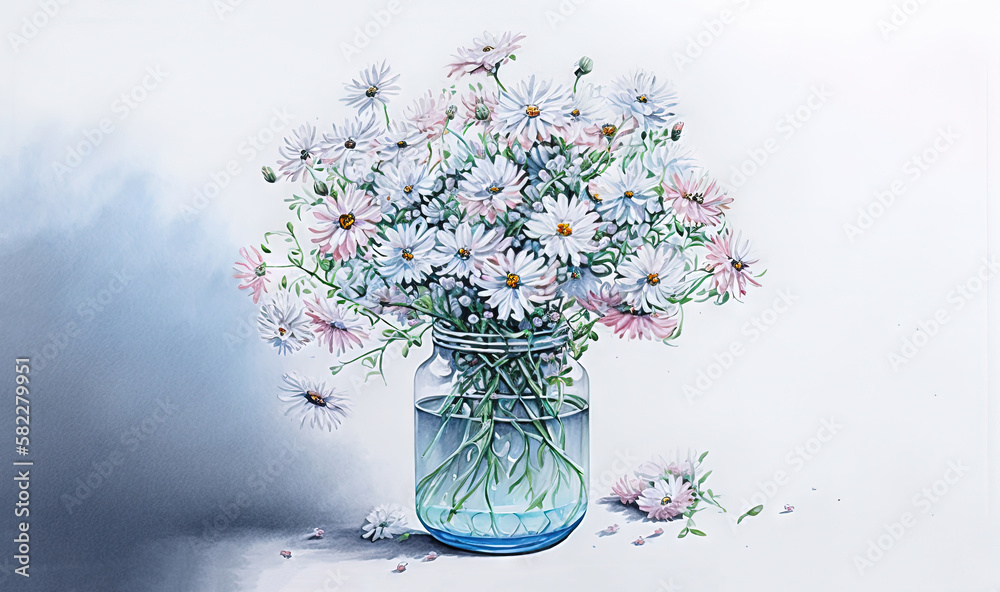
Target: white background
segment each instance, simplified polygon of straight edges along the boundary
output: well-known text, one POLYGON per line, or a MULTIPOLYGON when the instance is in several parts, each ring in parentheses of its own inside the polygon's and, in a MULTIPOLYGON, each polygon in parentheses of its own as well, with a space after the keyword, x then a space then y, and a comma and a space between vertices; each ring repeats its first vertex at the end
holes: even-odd
MULTIPOLYGON (((592 379, 591 448, 594 498, 607 494, 609 473, 653 455, 689 448, 708 450, 713 485, 736 516, 758 495, 766 510, 733 530, 726 516, 701 513, 706 539, 661 537, 637 548, 627 543, 653 529, 594 504, 585 522, 566 543, 536 556, 509 558, 444 557, 432 565, 411 561, 406 574, 388 574, 396 560, 348 560, 333 553, 307 553, 282 564, 267 544, 237 545, 211 569, 237 569, 246 589, 320 590, 332 566, 344 577, 343 589, 514 589, 975 591, 999 589, 997 438, 994 372, 997 304, 985 288, 957 301, 951 291, 975 278, 985 259, 995 255, 996 205, 988 200, 989 147, 998 137, 988 109, 998 94, 995 3, 896 0, 812 2, 790 0, 625 2, 535 0, 510 2, 407 1, 355 56, 343 51, 389 2, 235 2, 229 11, 208 0, 150 3, 73 0, 63 5, 27 43, 4 47, 0 127, 7 150, 29 144, 42 134, 56 146, 76 147, 106 117, 115 125, 66 183, 87 183, 92 171, 125 166, 151 172, 161 183, 154 206, 164 224, 183 224, 182 209, 199 203, 197 220, 220 246, 197 263, 214 273, 230 268, 238 248, 283 225, 288 184, 264 185, 257 169, 277 160, 277 137, 251 159, 240 144, 267 127, 276 109, 293 114, 291 126, 310 120, 323 128, 349 114, 340 101, 343 82, 374 61, 388 59, 405 89, 396 110, 427 88, 441 88, 450 54, 485 28, 527 33, 516 63, 504 68, 507 81, 534 73, 571 82, 572 63, 583 54, 594 59, 593 83, 606 83, 637 66, 677 82, 687 141, 737 198, 730 220, 749 237, 768 274, 742 305, 691 309, 679 347, 620 342, 605 334, 584 360, 592 379), (142 83, 148 67, 167 74, 123 120, 114 101, 142 83), (916 523, 866 568, 856 562, 908 511, 916 523), (944 478, 951 462, 969 468, 933 505, 919 505, 914 497, 944 478), (932 147, 941 130, 958 138, 916 178, 906 164, 932 147), (789 135, 779 123, 809 100, 816 88, 831 95, 789 135), (733 172, 773 139, 777 149, 742 183, 734 183, 733 172), (217 197, 206 202, 196 198, 231 161, 240 168, 217 197), (825 420, 842 426, 803 462, 791 460, 819 434, 825 420), (711 366, 735 342, 746 352, 720 373, 711 366), (915 337, 924 346, 898 368, 889 359, 915 337), (906 188, 888 207, 878 208, 876 196, 900 180, 906 188), (876 214, 862 232, 851 237, 845 225, 858 225, 860 208, 876 214), (949 319, 928 339, 926 322, 941 310, 949 319), (703 372, 715 376, 699 395, 685 397, 703 372), (593 533, 616 521, 624 525, 618 536, 598 538, 593 533), (767 325, 758 335, 744 328, 756 318, 767 325), (791 306, 775 305, 783 293, 793 295, 791 306), (778 470, 788 477, 773 487, 778 470)), ((337 434, 301 434, 318 458, 332 439, 352 443, 379 484, 374 502, 412 504, 412 357, 390 367, 387 387, 375 383, 354 394, 355 414, 337 434)), ((66 232, 102 214, 100 196, 68 201, 45 194, 35 208, 4 212, 2 237, 16 241, 39 232, 66 232)), ((0 33, 16 32, 42 8, 34 1, 6 2, 0 33)), ((330 361, 321 356, 281 365, 322 373, 330 361)), ((262 384, 277 384, 275 373, 261 371, 262 384)), ((65 149, 51 153, 52 162, 66 161, 65 149)), ((267 388, 255 396, 273 404, 267 388)))

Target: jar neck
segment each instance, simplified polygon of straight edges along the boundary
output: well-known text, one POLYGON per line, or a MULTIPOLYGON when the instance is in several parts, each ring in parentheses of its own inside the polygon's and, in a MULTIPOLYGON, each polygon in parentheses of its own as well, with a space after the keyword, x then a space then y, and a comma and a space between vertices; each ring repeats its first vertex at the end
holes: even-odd
POLYGON ((432 340, 435 346, 458 352, 469 353, 504 354, 513 353, 529 354, 552 352, 565 348, 569 337, 567 331, 550 332, 552 331, 537 332, 528 337, 519 333, 514 335, 497 333, 473 333, 454 330, 441 323, 435 323, 432 330, 432 340))

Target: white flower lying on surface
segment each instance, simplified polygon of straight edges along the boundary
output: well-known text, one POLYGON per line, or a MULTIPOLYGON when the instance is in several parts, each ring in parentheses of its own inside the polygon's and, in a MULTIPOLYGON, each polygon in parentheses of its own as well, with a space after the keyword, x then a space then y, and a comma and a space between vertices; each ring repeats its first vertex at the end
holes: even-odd
POLYGON ((381 505, 373 509, 366 518, 366 522, 362 528, 364 532, 361 538, 370 538, 373 542, 380 539, 391 539, 396 535, 404 533, 407 529, 407 520, 401 508, 397 504, 389 506, 381 505))
POLYGON ((349 409, 349 403, 348 398, 322 383, 305 377, 293 372, 283 375, 286 384, 280 387, 284 394, 279 394, 278 399, 292 404, 285 415, 294 414, 296 418, 301 418, 300 428, 304 426, 308 420, 311 427, 330 430, 339 426, 343 419, 347 417, 349 409))
POLYGON ((279 291, 272 296, 270 300, 261 307, 258 316, 258 327, 262 338, 278 349, 279 353, 284 354, 293 353, 298 351, 314 337, 310 329, 311 320, 305 315, 305 310, 299 301, 293 300, 287 291, 279 291))

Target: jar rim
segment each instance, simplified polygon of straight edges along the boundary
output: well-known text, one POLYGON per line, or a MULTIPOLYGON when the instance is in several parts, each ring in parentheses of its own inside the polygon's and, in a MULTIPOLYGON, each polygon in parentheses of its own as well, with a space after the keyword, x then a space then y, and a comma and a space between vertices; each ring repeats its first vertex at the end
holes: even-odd
POLYGON ((497 332, 483 333, 458 331, 445 327, 443 323, 434 323, 432 330, 432 340, 435 344, 448 349, 472 353, 517 353, 540 352, 559 349, 565 346, 569 339, 568 329, 555 331, 550 330, 533 332, 527 337, 522 336, 522 332, 505 334, 497 332))

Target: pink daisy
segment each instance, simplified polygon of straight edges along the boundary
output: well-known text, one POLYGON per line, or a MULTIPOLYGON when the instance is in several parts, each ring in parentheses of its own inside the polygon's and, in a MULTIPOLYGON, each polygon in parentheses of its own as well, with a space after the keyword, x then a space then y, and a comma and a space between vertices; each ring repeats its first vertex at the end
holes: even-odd
POLYGON ((381 210, 375 200, 354 186, 350 184, 339 198, 325 200, 313 214, 319 221, 317 227, 309 230, 318 235, 312 242, 320 244, 320 252, 325 253, 330 252, 336 260, 344 260, 356 257, 358 245, 364 246, 377 231, 376 225, 381 221, 381 210))
POLYGON ((233 268, 238 272, 234 277, 243 281, 239 286, 240 290, 248 289, 252 290, 253 303, 258 303, 261 294, 267 292, 266 284, 270 281, 268 277, 270 273, 259 251, 251 245, 252 254, 246 247, 240 249, 240 254, 246 261, 237 261, 233 268))
POLYGON ((673 335, 679 324, 679 315, 671 314, 661 311, 655 311, 651 313, 644 313, 631 307, 624 311, 615 308, 610 308, 600 322, 605 325, 612 328, 615 334, 622 338, 627 335, 629 339, 667 339, 673 335))
POLYGON ((689 483, 675 476, 670 475, 667 479, 658 481, 650 487, 644 490, 637 501, 640 510, 647 512, 648 519, 661 520, 666 520, 683 514, 694 501, 694 496, 689 483))
POLYGON ((617 284, 609 284, 605 283, 600 286, 598 293, 591 291, 588 298, 578 300, 579 304, 587 310, 601 314, 606 314, 609 310, 621 305, 622 301, 622 297, 618 288, 617 284))
POLYGON ((707 264, 706 269, 713 273, 712 283, 719 295, 729 291, 734 298, 745 295, 747 282, 759 287, 761 284, 754 280, 749 271, 750 267, 759 261, 755 259, 749 259, 749 240, 741 242, 739 234, 734 240, 731 232, 727 231, 721 236, 717 235, 711 236, 711 243, 707 245, 708 251, 706 258, 707 264))
POLYGON ((458 73, 458 76, 482 72, 487 73, 495 72, 496 67, 507 62, 511 54, 521 47, 516 44, 526 36, 519 34, 515 34, 508 31, 499 36, 485 31, 481 37, 474 38, 471 47, 461 47, 453 57, 457 60, 447 66, 451 69, 448 75, 449 77, 458 73))
POLYGON ((428 139, 432 139, 440 134, 444 128, 447 121, 446 111, 448 106, 448 96, 442 92, 439 96, 435 97, 432 92, 428 90, 427 94, 415 100, 413 104, 405 110, 405 118, 414 128, 428 139))
POLYGON ((321 299, 317 295, 314 300, 306 300, 307 315, 312 319, 315 326, 313 332, 317 335, 320 345, 326 344, 332 354, 335 347, 337 355, 362 343, 362 339, 367 339, 369 335, 369 325, 362 316, 345 303, 338 304, 329 299, 321 299))
POLYGON ((636 501, 642 495, 642 483, 637 479, 627 475, 620 478, 612 487, 612 492, 619 497, 621 503, 627 505, 636 501))
POLYGON ((716 226, 720 224, 723 212, 733 200, 722 191, 715 180, 709 180, 706 176, 696 180, 693 175, 685 179, 676 173, 671 177, 671 182, 663 184, 665 201, 670 201, 675 214, 683 223, 716 226))

